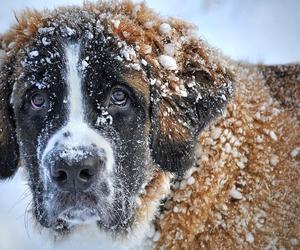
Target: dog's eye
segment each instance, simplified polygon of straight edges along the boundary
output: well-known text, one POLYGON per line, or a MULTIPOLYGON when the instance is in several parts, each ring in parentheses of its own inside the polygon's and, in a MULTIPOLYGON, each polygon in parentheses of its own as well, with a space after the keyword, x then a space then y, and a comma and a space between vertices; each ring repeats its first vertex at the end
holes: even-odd
POLYGON ((38 110, 44 108, 46 103, 46 98, 44 94, 40 93, 35 93, 30 96, 30 98, 31 104, 33 108, 34 109, 38 110))
POLYGON ((127 92, 126 94, 123 90, 119 89, 117 89, 113 91, 111 95, 111 102, 116 105, 123 106, 127 103, 128 97, 127 92))

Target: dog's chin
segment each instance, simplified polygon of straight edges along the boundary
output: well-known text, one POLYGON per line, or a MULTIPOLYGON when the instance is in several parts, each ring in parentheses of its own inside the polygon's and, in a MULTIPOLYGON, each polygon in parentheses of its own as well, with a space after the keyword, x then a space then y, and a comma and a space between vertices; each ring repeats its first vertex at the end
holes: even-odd
POLYGON ((80 206, 75 206, 77 207, 72 207, 67 209, 60 213, 57 220, 59 221, 63 221, 69 225, 69 226, 73 226, 83 224, 87 224, 91 223, 96 222, 100 219, 98 214, 95 209, 88 208, 80 206))

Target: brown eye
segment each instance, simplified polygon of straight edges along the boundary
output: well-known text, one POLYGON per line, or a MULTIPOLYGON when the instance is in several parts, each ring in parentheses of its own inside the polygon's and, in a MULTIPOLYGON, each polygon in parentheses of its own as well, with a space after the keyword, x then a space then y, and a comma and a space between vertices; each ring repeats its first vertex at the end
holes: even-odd
POLYGON ((123 106, 126 104, 128 97, 128 96, 123 90, 119 89, 118 89, 114 91, 113 92, 111 96, 111 102, 116 105, 123 106))
POLYGON ((45 94, 40 93, 36 93, 32 95, 31 95, 30 99, 32 107, 35 109, 41 109, 45 106, 46 100, 45 96, 43 95, 45 94))

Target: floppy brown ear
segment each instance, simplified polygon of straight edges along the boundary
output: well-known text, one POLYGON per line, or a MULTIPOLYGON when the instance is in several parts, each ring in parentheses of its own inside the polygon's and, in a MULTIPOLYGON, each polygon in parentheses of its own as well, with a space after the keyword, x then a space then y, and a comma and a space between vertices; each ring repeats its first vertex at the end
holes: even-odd
POLYGON ((201 49, 197 43, 185 47, 185 61, 180 71, 175 74, 181 77, 173 87, 174 91, 171 93, 172 83, 169 83, 169 93, 165 95, 160 90, 155 87, 151 90, 153 94, 151 108, 152 139, 151 141, 152 155, 156 163, 164 170, 180 175, 195 164, 194 151, 200 131, 215 118, 221 114, 227 102, 233 94, 233 75, 219 62, 210 63, 207 58, 207 64, 203 63, 203 58, 201 49))
MULTIPOLYGON (((3 50, 2 50, 0 58, 0 179, 4 179, 12 176, 16 171, 18 163, 19 155, 16 139, 14 119, 13 115, 13 111, 10 105, 10 98, 12 91, 13 87, 13 83, 11 79, 12 72, 13 70, 12 63, 6 61, 3 50)), ((1 52, 1 45, 0 50, 1 52)))

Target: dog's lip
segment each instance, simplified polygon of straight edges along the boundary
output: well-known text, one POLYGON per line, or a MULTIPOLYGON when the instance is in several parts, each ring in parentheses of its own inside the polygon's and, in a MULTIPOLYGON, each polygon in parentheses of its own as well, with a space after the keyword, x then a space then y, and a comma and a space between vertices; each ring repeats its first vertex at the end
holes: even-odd
POLYGON ((99 216, 95 209, 87 207, 81 206, 75 206, 66 209, 59 214, 57 218, 57 220, 61 220, 72 224, 83 224, 99 220, 99 216))

